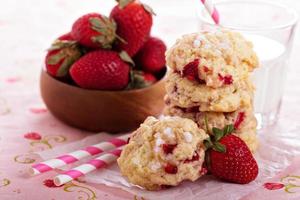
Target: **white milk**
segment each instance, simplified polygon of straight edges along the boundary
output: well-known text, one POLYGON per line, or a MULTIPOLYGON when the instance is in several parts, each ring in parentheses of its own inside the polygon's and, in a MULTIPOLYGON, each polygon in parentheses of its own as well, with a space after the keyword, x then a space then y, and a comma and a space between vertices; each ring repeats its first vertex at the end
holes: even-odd
POLYGON ((266 37, 257 35, 249 35, 244 36, 253 43, 254 49, 258 56, 260 61, 260 67, 254 70, 253 79, 256 89, 254 102, 255 112, 259 114, 257 117, 259 121, 271 120, 272 122, 276 116, 278 109, 280 106, 281 100, 283 93, 286 76, 287 68, 287 60, 285 48, 282 44, 276 41, 266 37))

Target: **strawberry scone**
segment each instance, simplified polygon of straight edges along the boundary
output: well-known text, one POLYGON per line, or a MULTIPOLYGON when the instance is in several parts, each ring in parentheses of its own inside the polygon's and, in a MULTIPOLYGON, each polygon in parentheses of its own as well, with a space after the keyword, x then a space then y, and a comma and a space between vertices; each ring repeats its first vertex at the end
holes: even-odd
POLYGON ((166 54, 167 65, 174 71, 179 73, 183 77, 199 82, 201 84, 214 88, 220 87, 233 84, 248 77, 248 73, 258 66, 258 59, 253 49, 252 43, 246 40, 241 34, 234 32, 221 30, 210 32, 203 32, 185 35, 178 39, 175 45, 168 50, 166 54))
POLYGON ((198 107, 188 108, 182 108, 171 104, 167 98, 166 101, 167 106, 166 106, 163 114, 173 116, 177 116, 190 119, 197 123, 200 128, 204 129, 208 129, 208 133, 212 135, 212 129, 215 128, 223 129, 227 125, 233 124, 234 130, 233 134, 239 137, 244 140, 244 141, 252 152, 256 150, 258 145, 258 141, 256 133, 257 121, 253 113, 253 109, 251 107, 247 108, 242 108, 237 110, 233 112, 224 113, 220 112, 199 112, 198 107), (208 126, 206 128, 206 120, 208 126))
POLYGON ((205 148, 203 143, 208 137, 204 130, 198 128, 197 124, 191 120, 178 117, 167 117, 159 120, 153 117, 148 117, 145 121, 132 135, 129 142, 124 148, 118 161, 119 166, 122 174, 133 184, 140 186, 149 190, 158 190, 170 186, 175 186, 186 180, 195 181, 206 172, 206 169, 202 167, 205 155, 205 148))
POLYGON ((180 107, 187 108, 198 106, 200 111, 228 112, 232 112, 236 110, 241 107, 248 107, 252 105, 252 103, 254 92, 254 86, 248 78, 240 81, 239 82, 235 82, 230 85, 214 89, 203 84, 200 84, 196 81, 191 81, 177 73, 172 72, 168 74, 166 84, 166 88, 167 94, 170 99, 171 103, 175 105, 180 107))

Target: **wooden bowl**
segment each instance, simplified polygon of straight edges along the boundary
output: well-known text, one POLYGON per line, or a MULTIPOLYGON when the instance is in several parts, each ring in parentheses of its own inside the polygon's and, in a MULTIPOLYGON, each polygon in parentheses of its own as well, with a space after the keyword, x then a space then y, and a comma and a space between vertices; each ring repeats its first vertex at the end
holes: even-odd
POLYGON ((141 89, 124 91, 104 91, 83 89, 76 86, 70 85, 61 81, 57 80, 49 75, 43 69, 41 73, 40 83, 41 95, 50 112, 56 117, 62 121, 72 126, 85 130, 95 132, 105 131, 114 133, 134 130, 144 121, 147 116, 157 116, 161 113, 164 106, 163 98, 165 94, 164 82, 165 83, 164 78, 149 87, 141 89))

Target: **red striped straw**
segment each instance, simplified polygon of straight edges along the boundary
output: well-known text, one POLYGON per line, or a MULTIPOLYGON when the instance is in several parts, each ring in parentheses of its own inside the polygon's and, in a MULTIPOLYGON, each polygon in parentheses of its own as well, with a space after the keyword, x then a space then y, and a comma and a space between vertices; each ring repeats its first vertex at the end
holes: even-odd
POLYGON ((93 171, 97 169, 103 168, 107 166, 113 162, 115 162, 120 155, 122 150, 122 147, 115 149, 88 162, 72 169, 65 172, 64 173, 57 176, 53 179, 55 185, 58 186, 62 185, 68 182, 93 171))
POLYGON ((201 0, 202 3, 215 23, 215 24, 219 24, 219 14, 217 10, 212 2, 212 0, 201 0))
POLYGON ((116 138, 113 138, 108 141, 99 143, 95 145, 89 146, 84 149, 75 151, 46 161, 32 165, 30 169, 29 168, 29 173, 32 175, 36 175, 64 166, 68 164, 73 163, 86 157, 96 155, 109 150, 122 146, 126 144, 129 137, 130 137, 130 133, 116 138))

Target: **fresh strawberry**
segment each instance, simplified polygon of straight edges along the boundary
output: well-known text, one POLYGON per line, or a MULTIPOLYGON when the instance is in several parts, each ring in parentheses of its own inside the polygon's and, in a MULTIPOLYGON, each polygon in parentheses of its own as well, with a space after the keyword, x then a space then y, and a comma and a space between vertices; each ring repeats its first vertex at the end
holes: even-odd
POLYGON ((129 85, 128 84, 128 89, 138 89, 148 87, 158 81, 157 80, 155 76, 149 73, 144 72, 142 71, 135 70, 131 71, 131 81, 129 85))
POLYGON ((208 144, 212 144, 212 149, 209 149, 208 154, 208 165, 212 174, 217 177, 227 181, 237 183, 244 184, 248 183, 252 181, 257 177, 258 173, 258 166, 255 160, 245 142, 238 137, 234 135, 230 134, 233 130, 233 125, 224 127, 224 131, 216 128, 213 129, 214 137, 214 142, 207 142, 206 140, 205 146, 211 146, 208 144))
POLYGON ((81 45, 92 48, 104 48, 108 49, 111 48, 112 44, 117 36, 116 33, 116 23, 111 19, 103 15, 96 13, 90 13, 85 15, 84 15, 75 21, 75 22, 72 27, 72 32, 71 32, 74 39, 78 41, 81 45))
POLYGON ((49 49, 45 59, 45 63, 47 72, 51 75, 55 77, 63 77, 67 76, 69 69, 74 62, 80 58, 82 54, 80 49, 77 43, 72 37, 70 33, 61 36, 55 41, 49 49))
POLYGON ((155 76, 149 73, 145 73, 144 71, 143 75, 146 85, 150 85, 154 84, 157 80, 155 76))
POLYGON ((150 37, 144 45, 139 51, 135 57, 135 60, 137 65, 142 67, 143 71, 149 72, 152 73, 156 73, 162 70, 165 66, 166 62, 165 58, 166 46, 163 41, 159 39, 154 37, 150 37))
POLYGON ((119 4, 113 8, 109 16, 116 21, 117 25, 117 34, 124 40, 123 42, 119 41, 116 45, 116 49, 125 51, 132 57, 135 55, 148 39, 150 34, 152 23, 152 11, 149 7, 134 0, 118 0, 119 4))
POLYGON ((123 89, 128 85, 129 79, 129 75, 130 67, 127 63, 123 61, 120 55, 116 52, 108 50, 96 50, 88 53, 82 57, 76 62, 72 66, 70 70, 70 74, 72 78, 76 84, 83 88, 91 89, 108 90, 119 90, 123 89))

